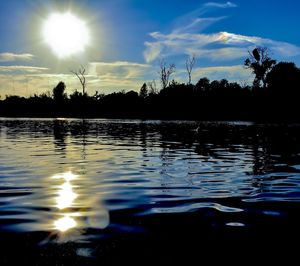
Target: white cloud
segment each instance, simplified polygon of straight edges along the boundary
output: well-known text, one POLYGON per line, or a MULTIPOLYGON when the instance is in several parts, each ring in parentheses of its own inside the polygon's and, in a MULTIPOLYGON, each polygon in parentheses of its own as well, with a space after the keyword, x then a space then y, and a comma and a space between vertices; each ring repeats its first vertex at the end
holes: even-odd
POLYGON ((227 48, 209 49, 189 49, 189 53, 195 55, 199 58, 207 58, 214 62, 217 61, 221 62, 222 61, 232 60, 242 58, 246 56, 247 56, 247 52, 248 50, 244 48, 234 47, 225 47, 227 48))
POLYGON ((90 65, 94 65, 103 66, 108 67, 106 66, 121 67, 139 67, 149 67, 149 65, 145 64, 138 63, 134 62, 122 61, 116 61, 114 62, 91 62, 90 65))
MULTIPOLYGON (((34 73, 30 74, 0 74, 0 96, 9 95, 14 95, 27 96, 35 94, 40 94, 48 91, 51 93, 53 88, 61 81, 65 83, 67 87, 67 92, 68 94, 72 93, 75 89, 81 91, 81 86, 78 80, 74 75, 70 74, 63 74, 34 73)), ((90 78, 88 78, 88 91, 92 94, 94 91, 94 87, 90 86, 89 82, 90 78)))
POLYGON ((211 25, 217 22, 227 18, 226 16, 223 16, 219 17, 202 17, 204 18, 197 17, 190 20, 189 24, 177 27, 173 32, 176 33, 187 33, 197 31, 202 31, 211 25))
POLYGON ((114 62, 91 62, 89 65, 88 73, 92 75, 99 76, 111 76, 111 78, 126 79, 140 79, 144 77, 151 67, 151 65, 137 63, 133 62, 121 61, 118 61, 114 62))
POLYGON ((210 2, 205 3, 204 6, 207 7, 222 8, 233 8, 237 7, 237 5, 233 3, 228 1, 229 2, 224 3, 210 2))
MULTIPOLYGON (((200 78, 206 77, 211 80, 217 80, 226 79, 231 82, 246 83, 252 83, 253 79, 253 76, 250 70, 246 68, 242 65, 217 65, 219 66, 203 67, 195 67, 192 72, 192 81, 195 85, 200 78)), ((175 75, 175 80, 182 83, 187 82, 187 72, 185 68, 177 68, 175 75)))
MULTIPOLYGON (((27 74, 0 74, 0 95, 4 96, 5 94, 27 96, 35 94, 39 94, 48 91, 51 93, 53 88, 62 80, 67 86, 67 93, 69 94, 76 90, 81 91, 81 86, 78 80, 74 75, 70 74, 42 73, 29 73, 27 74)), ((109 93, 122 90, 134 90, 138 91, 142 85, 144 81, 150 80, 157 74, 154 67, 144 67, 145 71, 142 75, 134 73, 131 77, 125 78, 123 75, 119 74, 117 69, 106 72, 102 72, 95 75, 89 74, 86 76, 87 80, 87 91, 91 96, 96 90, 102 93, 109 93), (149 71, 152 78, 146 78, 149 71)), ((247 82, 251 82, 253 78, 250 71, 241 65, 235 65, 233 66, 198 67, 193 70, 193 82, 197 82, 202 77, 207 77, 212 80, 225 78, 230 81, 247 82)), ((186 82, 186 71, 183 67, 182 69, 176 69, 176 79, 180 82, 186 82)), ((119 65, 115 62, 106 64, 110 65, 119 65)), ((105 62, 97 62, 101 65, 105 65, 105 62)))
POLYGON ((171 55, 186 54, 190 54, 190 50, 199 51, 199 49, 219 38, 218 34, 211 34, 207 35, 199 33, 209 26, 226 18, 226 16, 214 17, 203 17, 203 15, 210 7, 218 5, 218 7, 222 6, 223 8, 235 5, 230 2, 223 4, 219 4, 212 2, 210 2, 203 5, 199 8, 193 11, 178 17, 173 24, 173 28, 169 34, 158 32, 153 32, 148 35, 155 40, 145 42, 146 49, 144 51, 144 59, 149 63, 161 57, 166 57, 171 55))
MULTIPOLYGON (((53 88, 57 85, 59 81, 64 81, 68 85, 73 81, 77 81, 70 75, 54 74, 32 73, 23 74, 0 74, 0 95, 4 96, 5 95, 14 95, 27 96, 35 94, 39 94, 47 91, 51 92, 53 88)), ((68 90, 71 91, 71 86, 68 90)))
POLYGON ((114 62, 93 62, 89 64, 88 71, 89 75, 93 78, 92 85, 98 88, 95 88, 101 92, 109 93, 117 90, 139 90, 143 83, 148 80, 152 80, 156 73, 153 66, 147 64, 143 64, 134 62, 120 61, 114 62))
POLYGON ((34 55, 28 53, 24 53, 20 54, 12 53, 6 52, 8 53, 0 53, 0 62, 4 62, 19 61, 29 61, 33 59, 34 57, 34 55))
POLYGON ((300 55, 300 47, 286 42, 272 40, 270 39, 253 36, 248 36, 225 32, 206 34, 179 33, 173 32, 169 34, 164 34, 157 32, 149 34, 155 41, 145 43, 146 47, 144 54, 145 59, 147 62, 151 62, 158 58, 163 57, 186 54, 194 54, 198 57, 205 57, 215 61, 233 60, 247 56, 247 51, 252 49, 256 46, 267 46, 274 55, 285 58, 300 55))
POLYGON ((258 46, 266 47, 271 51, 271 56, 280 60, 290 60, 290 58, 300 55, 300 47, 287 42, 280 41, 254 36, 249 36, 222 31, 213 33, 201 33, 206 28, 211 25, 227 18, 226 16, 214 17, 203 17, 204 14, 212 8, 219 8, 224 9, 238 7, 234 2, 208 2, 204 4, 199 8, 193 11, 178 17, 173 24, 173 28, 169 33, 157 32, 148 33, 152 39, 145 42, 145 49, 143 53, 145 61, 149 63, 161 58, 174 57, 178 60, 179 56, 191 55, 195 55, 199 58, 204 58, 213 62, 220 61, 220 62, 229 61, 236 65, 238 59, 242 60, 248 56, 248 51, 258 46))
POLYGON ((0 72, 16 72, 14 71, 23 72, 28 72, 32 73, 37 72, 41 72, 49 69, 44 67, 25 66, 20 66, 16 65, 17 66, 0 66, 0 72))
MULTIPOLYGON (((102 93, 110 93, 117 90, 134 90, 138 91, 142 85, 144 81, 152 79, 155 72, 152 66, 150 65, 124 61, 118 61, 114 62, 93 62, 88 65, 86 78, 87 80, 87 91, 91 96, 96 90, 102 93), (147 78, 149 74, 152 78, 147 78)), ((76 76, 70 73, 66 74, 49 73, 41 72, 48 69, 46 68, 20 66, 0 66, 0 73, 4 71, 4 74, 0 74, 0 95, 11 94, 26 96, 34 94, 34 93, 39 94, 43 92, 50 91, 61 81, 65 82, 68 94, 72 93, 75 90, 81 91, 81 85, 76 76)))
POLYGON ((144 50, 143 54, 146 61, 147 63, 151 62, 160 57, 164 48, 164 43, 162 42, 156 41, 158 42, 145 42, 146 49, 144 50))
POLYGON ((207 77, 211 79, 212 80, 217 80, 221 79, 225 77, 227 79, 231 81, 249 81, 253 79, 251 75, 251 70, 247 69, 242 65, 235 65, 231 66, 220 66, 208 67, 196 68, 193 73, 194 73, 194 76, 199 77, 207 77))
POLYGON ((223 8, 221 9, 232 8, 237 7, 237 5, 231 2, 222 3, 210 2, 209 2, 202 5, 198 8, 188 13, 182 15, 176 18, 173 22, 173 27, 175 32, 179 32, 181 30, 186 32, 188 31, 190 32, 195 30, 199 32, 214 23, 227 17, 223 16, 224 17, 203 17, 205 13, 215 8, 223 8))

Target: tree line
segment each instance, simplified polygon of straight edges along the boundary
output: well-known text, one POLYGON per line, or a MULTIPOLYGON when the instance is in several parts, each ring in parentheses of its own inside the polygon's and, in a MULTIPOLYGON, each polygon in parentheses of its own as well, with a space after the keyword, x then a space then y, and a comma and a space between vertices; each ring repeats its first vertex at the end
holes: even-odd
POLYGON ((192 72, 196 61, 195 57, 188 57, 186 61, 186 67, 188 79, 187 83, 181 83, 170 79, 176 68, 174 64, 168 65, 165 61, 161 61, 159 73, 161 88, 158 89, 155 81, 144 83, 141 87, 139 93, 132 90, 128 92, 122 91, 104 95, 97 92, 93 95, 87 95, 86 88, 85 71, 84 67, 73 73, 77 76, 82 86, 82 92, 76 91, 69 95, 66 94, 66 85, 62 80, 51 92, 32 96, 27 98, 14 95, 8 96, 0 102, 0 116, 56 117, 92 117, 115 118, 164 119, 229 120, 289 120, 294 121, 299 119, 300 70, 293 62, 278 62, 270 57, 267 48, 256 47, 249 55, 244 62, 245 67, 250 69, 254 75, 253 85, 241 85, 236 82, 230 82, 225 79, 211 81, 205 77, 200 78, 196 83, 192 85, 192 72))

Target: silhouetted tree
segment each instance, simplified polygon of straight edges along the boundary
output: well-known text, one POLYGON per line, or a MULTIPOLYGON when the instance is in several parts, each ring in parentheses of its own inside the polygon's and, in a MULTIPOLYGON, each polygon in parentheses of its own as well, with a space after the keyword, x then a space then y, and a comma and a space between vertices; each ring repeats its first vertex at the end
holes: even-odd
POLYGON ((71 94, 69 96, 71 101, 74 101, 78 99, 82 98, 82 93, 77 90, 76 90, 71 94))
POLYGON ((195 55, 191 56, 188 56, 186 60, 186 69, 188 73, 188 84, 191 84, 192 75, 192 71, 196 61, 195 55))
POLYGON ((86 79, 85 75, 86 75, 85 73, 86 69, 81 64, 81 67, 77 70, 79 71, 75 71, 71 70, 71 74, 72 72, 75 76, 76 75, 80 82, 82 87, 82 92, 83 96, 86 92, 85 93, 86 83, 86 79))
POLYGON ((169 79, 171 75, 175 72, 175 64, 171 64, 168 66, 167 66, 165 61, 163 60, 161 60, 160 63, 160 69, 159 73, 160 79, 162 85, 162 89, 164 89, 168 86, 169 82, 169 79))
POLYGON ((99 101, 100 100, 104 97, 105 97, 105 94, 102 93, 102 94, 97 91, 96 91, 94 95, 92 96, 95 100, 99 101))
POLYGON ((281 62, 276 65, 273 68, 268 74, 266 80, 268 88, 269 93, 276 93, 277 95, 294 96, 296 95, 294 94, 300 94, 300 69, 296 67, 297 66, 293 63, 289 62, 281 62))
POLYGON ((196 83, 195 87, 196 91, 203 92, 205 92, 209 90, 210 88, 210 80, 207 78, 206 77, 199 79, 200 80, 196 83))
POLYGON ((65 93, 66 86, 64 82, 60 81, 54 89, 53 87, 53 97, 55 102, 60 103, 67 97, 65 93))
POLYGON ((293 63, 281 62, 277 64, 268 55, 266 48, 256 48, 250 53, 250 57, 245 62, 246 67, 250 68, 255 75, 254 86, 241 85, 235 82, 230 82, 225 79, 211 81, 207 78, 200 78, 196 85, 177 82, 173 79, 170 83, 172 73, 176 67, 172 64, 167 66, 165 62, 161 61, 160 79, 162 83, 162 89, 158 92, 154 81, 143 84, 139 93, 132 91, 127 92, 123 91, 101 96, 97 91, 93 96, 89 96, 84 90, 85 86, 85 71, 83 67, 77 74, 83 86, 83 92, 76 91, 67 98, 65 91, 66 86, 61 80, 53 90, 52 98, 49 94, 34 95, 27 98, 16 96, 7 96, 4 100, 0 100, 0 116, 38 116, 53 117, 57 116, 90 117, 133 118, 166 119, 225 120, 243 119, 248 120, 273 120, 271 119, 290 121, 295 120, 299 121, 299 106, 298 101, 300 97, 300 69, 293 63), (266 88, 261 89, 262 85, 266 88))
POLYGON ((271 71, 272 67, 276 64, 276 60, 274 60, 269 57, 268 50, 266 47, 257 47, 251 52, 249 52, 250 57, 245 60, 244 64, 247 68, 251 69, 254 74, 255 74, 255 78, 253 82, 253 87, 257 88, 260 87, 262 82, 264 89, 266 86, 266 78, 267 74, 271 71))
POLYGON ((146 98, 148 95, 148 89, 146 83, 144 83, 141 88, 139 94, 140 97, 142 98, 146 98))
POLYGON ((215 80, 211 82, 210 85, 210 90, 214 92, 218 91, 221 87, 222 86, 220 81, 219 80, 215 80))

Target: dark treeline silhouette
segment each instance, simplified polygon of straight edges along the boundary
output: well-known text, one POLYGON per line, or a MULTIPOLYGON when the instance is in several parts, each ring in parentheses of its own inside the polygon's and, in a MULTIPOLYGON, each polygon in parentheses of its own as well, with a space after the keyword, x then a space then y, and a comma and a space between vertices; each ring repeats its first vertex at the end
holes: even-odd
POLYGON ((160 77, 163 88, 158 92, 152 83, 143 84, 139 93, 132 91, 127 92, 123 91, 104 95, 97 92, 93 95, 88 95, 85 90, 85 81, 82 92, 76 91, 69 95, 65 93, 66 86, 64 82, 59 82, 51 93, 45 93, 27 98, 13 95, 0 101, 0 116, 42 117, 86 117, 119 118, 164 119, 230 120, 288 120, 292 121, 299 120, 300 80, 300 70, 293 62, 277 62, 269 57, 267 48, 255 48, 244 62, 245 67, 251 69, 254 75, 253 86, 242 86, 235 82, 230 82, 226 79, 210 81, 207 77, 200 78, 196 84, 191 84, 191 74, 195 59, 187 61, 188 83, 179 83, 175 80, 169 81, 170 76, 175 70, 174 63, 168 67, 165 62, 161 63, 160 77))

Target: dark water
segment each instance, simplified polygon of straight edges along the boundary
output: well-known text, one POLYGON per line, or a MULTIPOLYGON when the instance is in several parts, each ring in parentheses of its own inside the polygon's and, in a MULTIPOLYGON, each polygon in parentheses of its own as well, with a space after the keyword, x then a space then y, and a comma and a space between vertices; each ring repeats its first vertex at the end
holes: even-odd
POLYGON ((208 258, 211 263, 217 260, 237 260, 242 253, 244 261, 255 260, 262 256, 269 260, 280 256, 292 259, 296 254, 300 233, 300 125, 258 125, 250 123, 216 123, 112 120, 0 119, 0 265, 24 264, 33 265, 101 265, 130 263, 159 265, 180 262, 184 265, 199 265, 208 258))

